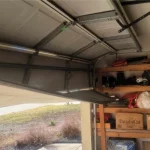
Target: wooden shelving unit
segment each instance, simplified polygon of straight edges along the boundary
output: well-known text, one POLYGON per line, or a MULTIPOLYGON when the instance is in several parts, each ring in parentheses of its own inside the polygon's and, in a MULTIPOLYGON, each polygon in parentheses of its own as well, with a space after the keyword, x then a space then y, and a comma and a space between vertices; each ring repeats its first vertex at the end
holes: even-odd
MULTIPOLYGON (((96 91, 106 93, 121 93, 136 92, 150 91, 150 86, 146 86, 134 85, 128 86, 130 85, 124 86, 119 86, 112 89, 108 87, 102 87, 102 85, 100 85, 100 87, 95 89, 96 91)), ((97 71, 100 76, 101 78, 102 76, 102 74, 105 73, 113 72, 128 71, 139 71, 150 70, 150 64, 142 64, 138 65, 130 65, 118 67, 110 67, 99 69, 97 71)))
POLYGON ((99 107, 97 109, 97 113, 99 113, 100 117, 100 122, 96 124, 97 130, 97 135, 100 136, 101 136, 101 144, 102 150, 106 150, 106 137, 113 137, 130 138, 150 138, 150 130, 125 130, 111 129, 107 129, 105 125, 104 118, 104 113, 110 113, 114 114, 119 113, 137 113, 150 114, 150 109, 132 108, 134 109, 124 108, 112 108, 106 107, 106 109, 103 105, 99 105, 99 107))
MULTIPOLYGON (((104 113, 110 113, 114 114, 119 113, 137 113, 150 114, 150 109, 132 108, 134 109, 124 108, 104 108, 103 105, 99 105, 99 106, 97 109, 97 113, 99 113, 100 117, 100 121, 101 122, 97 123, 97 135, 100 136, 101 136, 101 146, 102 150, 106 150, 106 137, 114 137, 133 138, 150 138, 150 130, 126 130, 110 129, 106 129, 105 126, 104 117, 104 113)), ((95 88, 95 91, 99 92, 108 93, 122 93, 137 92, 150 91, 150 86, 137 86, 139 85, 132 86, 134 85, 128 86, 119 86, 112 89, 106 87, 102 87, 102 82, 100 79, 100 83, 99 87, 95 88)), ((150 64, 142 64, 138 65, 130 65, 118 67, 111 67, 99 69, 98 68, 97 73, 98 73, 100 78, 103 76, 101 75, 111 72, 132 71, 139 71, 150 70, 150 64)))
POLYGON ((119 93, 117 92, 121 93, 124 92, 122 93, 135 92, 136 91, 137 92, 150 91, 150 86, 144 86, 134 85, 136 86, 133 85, 131 86, 122 86, 116 87, 112 89, 108 87, 102 87, 101 89, 97 88, 95 90, 99 92, 110 93, 119 93))
MULTIPOLYGON (((136 108, 132 109, 128 108, 113 108, 109 107, 111 108, 107 107, 105 108, 104 109, 104 113, 113 113, 111 114, 115 113, 113 114, 118 113, 123 113, 121 112, 128 113, 137 113, 150 114, 150 109, 136 108)), ((100 113, 100 109, 98 108, 97 107, 97 112, 100 113)))
POLYGON ((109 67, 96 70, 99 72, 97 73, 105 73, 112 72, 127 71, 139 71, 150 70, 150 64, 141 64, 137 65, 129 65, 118 67, 109 67))
MULTIPOLYGON (((150 131, 146 130, 120 130, 110 129, 106 129, 106 136, 109 137, 115 137, 130 138, 150 138, 150 131)), ((98 136, 102 136, 100 131, 98 131, 98 136)))

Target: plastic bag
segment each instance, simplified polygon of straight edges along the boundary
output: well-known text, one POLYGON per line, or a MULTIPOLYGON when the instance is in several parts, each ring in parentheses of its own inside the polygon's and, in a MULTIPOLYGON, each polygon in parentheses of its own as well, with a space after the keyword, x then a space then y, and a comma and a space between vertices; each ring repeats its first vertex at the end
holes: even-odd
POLYGON ((139 108, 143 108, 150 109, 150 92, 143 92, 138 96, 137 101, 137 105, 139 108))

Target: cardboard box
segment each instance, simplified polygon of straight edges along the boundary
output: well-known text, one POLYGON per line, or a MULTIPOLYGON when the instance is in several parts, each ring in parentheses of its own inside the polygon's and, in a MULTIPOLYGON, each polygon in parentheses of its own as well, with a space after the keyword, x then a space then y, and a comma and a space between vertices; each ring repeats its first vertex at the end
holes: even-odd
POLYGON ((147 122, 147 130, 150 130, 150 113, 148 116, 147 114, 147 120, 146 118, 147 122))
POLYGON ((119 129, 143 129, 143 116, 142 114, 132 113, 117 113, 116 116, 116 128, 119 129))

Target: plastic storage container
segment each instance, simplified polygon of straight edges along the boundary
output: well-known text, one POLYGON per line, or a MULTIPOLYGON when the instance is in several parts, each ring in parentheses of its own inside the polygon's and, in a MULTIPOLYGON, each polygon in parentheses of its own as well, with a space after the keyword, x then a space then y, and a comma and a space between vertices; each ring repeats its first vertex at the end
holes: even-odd
POLYGON ((107 147, 108 150, 135 150, 135 142, 134 141, 122 140, 108 140, 107 147))

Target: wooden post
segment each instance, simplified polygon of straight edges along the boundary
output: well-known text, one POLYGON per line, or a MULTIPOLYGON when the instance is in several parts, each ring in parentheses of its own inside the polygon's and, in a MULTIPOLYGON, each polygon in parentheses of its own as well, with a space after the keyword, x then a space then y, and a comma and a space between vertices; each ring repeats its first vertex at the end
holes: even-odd
POLYGON ((86 102, 81 102, 81 129, 82 133, 81 131, 82 137, 82 150, 92 150, 92 130, 91 115, 91 104, 86 102))
POLYGON ((103 105, 99 105, 99 109, 100 119, 101 129, 100 127, 101 135, 101 148, 102 150, 106 150, 106 132, 105 128, 104 115, 104 106, 103 105))

